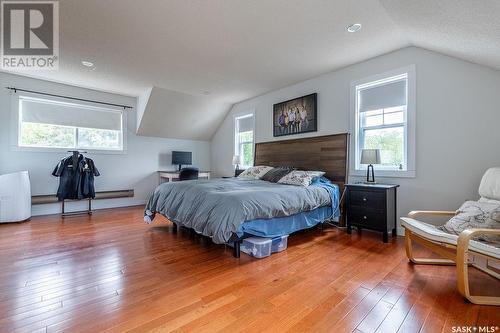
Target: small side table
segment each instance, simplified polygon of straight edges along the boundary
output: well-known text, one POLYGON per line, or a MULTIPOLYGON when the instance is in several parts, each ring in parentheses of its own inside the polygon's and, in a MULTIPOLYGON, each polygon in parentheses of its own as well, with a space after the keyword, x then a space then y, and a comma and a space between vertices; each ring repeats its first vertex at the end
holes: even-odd
POLYGON ((379 231, 383 233, 383 242, 388 243, 388 233, 392 231, 392 237, 396 236, 397 200, 397 189, 400 185, 382 184, 374 184, 359 183, 355 184, 346 184, 346 213, 347 233, 351 235, 352 226, 356 226, 360 230, 364 228, 371 230, 379 231))

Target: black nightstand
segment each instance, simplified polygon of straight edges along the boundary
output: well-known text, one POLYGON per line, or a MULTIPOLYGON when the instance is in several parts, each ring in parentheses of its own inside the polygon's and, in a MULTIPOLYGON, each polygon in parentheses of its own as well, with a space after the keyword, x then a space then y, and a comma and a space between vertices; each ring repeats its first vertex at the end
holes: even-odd
POLYGON ((360 183, 358 184, 346 184, 346 213, 347 233, 351 235, 352 226, 356 226, 360 230, 364 228, 371 230, 380 231, 383 233, 383 242, 388 243, 388 232, 392 231, 392 236, 396 236, 396 224, 397 188, 400 185, 376 184, 370 184, 360 183))

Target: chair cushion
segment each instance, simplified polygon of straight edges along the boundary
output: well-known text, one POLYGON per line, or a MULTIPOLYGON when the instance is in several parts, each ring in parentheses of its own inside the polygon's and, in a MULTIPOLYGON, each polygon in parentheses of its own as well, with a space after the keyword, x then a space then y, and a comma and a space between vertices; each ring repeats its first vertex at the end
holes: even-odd
MULTIPOLYGON (((429 224, 411 218, 401 217, 402 222, 401 225, 405 228, 411 231, 411 232, 431 241, 450 244, 451 245, 457 245, 458 237, 457 235, 448 233, 433 225, 429 224)), ((469 249, 475 252, 480 253, 500 260, 500 248, 491 244, 486 243, 474 240, 471 240, 469 244, 469 249)))
MULTIPOLYGON (((458 235, 466 229, 477 228, 496 229, 500 229, 500 205, 494 202, 476 201, 467 201, 457 210, 457 214, 453 217, 445 224, 438 228, 445 232, 458 235)), ((477 237, 477 240, 498 243, 500 244, 500 237, 496 236, 486 236, 482 235, 477 237)))
POLYGON ((483 176, 480 184, 479 191, 480 196, 489 199, 500 200, 500 167, 494 167, 496 168, 491 168, 487 170, 483 176))

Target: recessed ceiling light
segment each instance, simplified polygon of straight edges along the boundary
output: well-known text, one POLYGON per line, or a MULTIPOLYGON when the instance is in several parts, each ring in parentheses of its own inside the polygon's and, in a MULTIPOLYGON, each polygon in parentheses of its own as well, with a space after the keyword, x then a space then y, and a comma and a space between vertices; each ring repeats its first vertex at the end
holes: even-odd
POLYGON ((88 68, 94 67, 94 63, 93 63, 89 61, 81 61, 81 64, 86 67, 90 67, 88 68))
POLYGON ((356 23, 354 24, 348 25, 346 28, 347 31, 351 33, 357 32, 357 31, 361 30, 362 26, 360 23, 356 23))

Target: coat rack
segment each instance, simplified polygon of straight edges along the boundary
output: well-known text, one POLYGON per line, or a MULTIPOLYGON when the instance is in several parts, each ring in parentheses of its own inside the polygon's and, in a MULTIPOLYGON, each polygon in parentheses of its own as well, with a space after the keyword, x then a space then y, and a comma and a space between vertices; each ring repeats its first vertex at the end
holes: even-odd
MULTIPOLYGON (((65 207, 65 203, 66 199, 63 199, 61 203, 62 203, 62 216, 63 218, 69 216, 79 215, 84 214, 92 215, 92 198, 88 198, 88 206, 87 210, 70 212, 66 212, 65 207)), ((73 169, 76 170, 76 167, 78 163, 79 155, 83 153, 87 153, 86 151, 70 150, 67 152, 72 153, 72 161, 73 169)), ((71 201, 82 201, 80 200, 68 200, 71 201)))
MULTIPOLYGON (((66 212, 65 209, 65 203, 66 199, 63 199, 62 204, 62 218, 70 216, 79 215, 85 214, 92 215, 92 204, 91 206, 92 199, 90 198, 88 198, 88 210, 70 212, 66 212)), ((82 201, 80 200, 68 200, 71 201, 82 201)))

